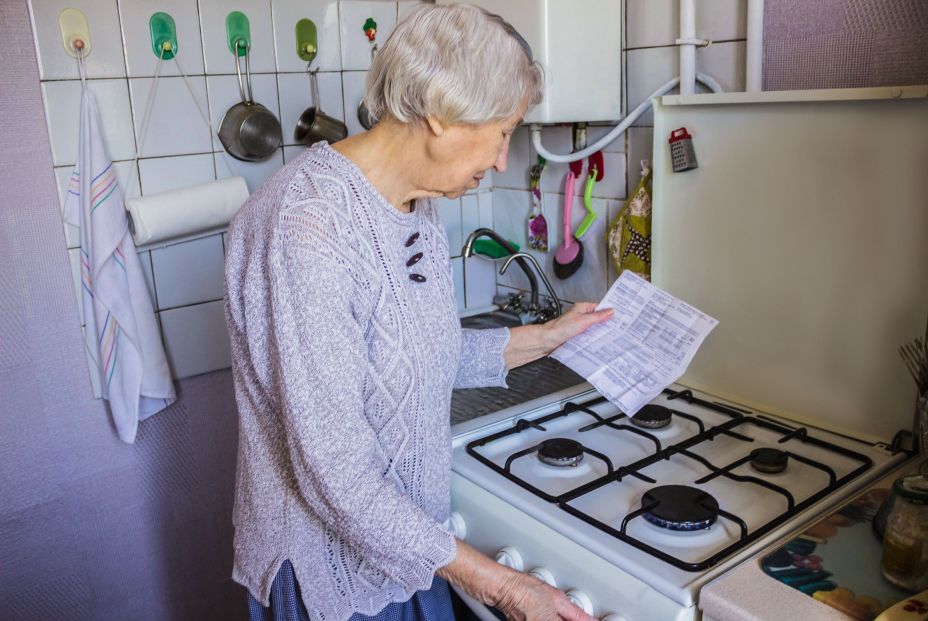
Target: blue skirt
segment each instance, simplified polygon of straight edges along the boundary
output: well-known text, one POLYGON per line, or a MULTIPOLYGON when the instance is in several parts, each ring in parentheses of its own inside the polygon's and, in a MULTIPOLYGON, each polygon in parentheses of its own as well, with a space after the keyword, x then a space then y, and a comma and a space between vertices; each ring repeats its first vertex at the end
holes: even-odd
MULTIPOLYGON (((448 584, 441 578, 435 575, 431 589, 417 592, 407 601, 391 603, 379 613, 373 616, 354 614, 349 621, 453 621, 455 617, 448 584)), ((270 607, 266 608, 248 592, 249 621, 309 621, 308 613, 302 601, 298 584, 290 560, 285 560, 272 583, 270 598, 270 607)))

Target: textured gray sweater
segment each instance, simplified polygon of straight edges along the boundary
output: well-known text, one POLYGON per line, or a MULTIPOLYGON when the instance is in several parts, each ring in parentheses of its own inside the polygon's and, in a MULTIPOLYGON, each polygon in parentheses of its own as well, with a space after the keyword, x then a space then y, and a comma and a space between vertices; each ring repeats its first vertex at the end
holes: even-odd
POLYGON ((371 615, 430 586, 434 572, 455 557, 455 540, 442 524, 449 514, 450 433, 449 418, 451 388, 504 384, 506 370, 501 353, 509 338, 508 330, 461 330, 456 313, 447 238, 432 202, 419 200, 413 213, 403 214, 387 203, 351 161, 321 142, 279 171, 250 198, 230 224, 226 253, 226 315, 231 341, 240 432, 234 517, 234 578, 267 606, 272 581, 283 560, 291 560, 311 619, 341 621, 356 613, 371 615))

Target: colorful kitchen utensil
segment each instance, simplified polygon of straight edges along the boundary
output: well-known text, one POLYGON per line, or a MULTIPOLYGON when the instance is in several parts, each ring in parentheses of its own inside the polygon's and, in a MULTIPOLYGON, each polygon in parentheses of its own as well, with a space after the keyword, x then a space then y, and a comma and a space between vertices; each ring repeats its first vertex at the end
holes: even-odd
POLYGON ((564 221, 564 240, 556 252, 554 259, 554 274, 561 280, 568 278, 578 271, 582 264, 583 256, 583 250, 582 243, 572 235, 571 225, 575 183, 577 178, 573 170, 569 170, 566 178, 563 223, 564 221))
POLYGON ((532 197, 532 207, 528 221, 529 245, 532 249, 544 252, 548 252, 548 228, 546 220, 543 214, 541 202, 540 180, 547 161, 539 155, 538 163, 530 168, 530 186, 532 197))
POLYGON ((587 176, 583 198, 584 206, 586 214, 577 229, 576 236, 578 240, 583 238, 597 218, 596 214, 592 208, 592 192, 595 185, 598 173, 597 168, 591 168, 587 176))

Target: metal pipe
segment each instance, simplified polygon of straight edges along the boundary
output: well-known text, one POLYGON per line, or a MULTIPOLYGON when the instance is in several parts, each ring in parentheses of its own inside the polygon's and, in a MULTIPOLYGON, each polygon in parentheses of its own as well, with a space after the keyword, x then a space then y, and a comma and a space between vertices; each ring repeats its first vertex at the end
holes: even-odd
POLYGON ((680 20, 680 36, 678 40, 680 65, 680 95, 686 95, 695 94, 696 72, 695 0, 680 0, 679 4, 680 20))
POLYGON ((746 75, 746 92, 759 92, 763 90, 763 53, 764 47, 763 34, 764 0, 748 0, 747 26, 746 75))
MULTIPOLYGON (((568 163, 584 159, 602 149, 623 133, 645 112, 652 106, 651 99, 667 93, 679 84, 680 78, 676 77, 670 80, 657 89, 643 101, 618 124, 605 135, 593 144, 582 150, 566 154, 556 154, 544 147, 541 141, 541 132, 542 126, 538 124, 531 125, 532 144, 538 154, 550 162, 561 163, 568 163)), ((708 74, 696 73, 697 80, 714 92, 723 92, 722 88, 718 82, 708 74)))

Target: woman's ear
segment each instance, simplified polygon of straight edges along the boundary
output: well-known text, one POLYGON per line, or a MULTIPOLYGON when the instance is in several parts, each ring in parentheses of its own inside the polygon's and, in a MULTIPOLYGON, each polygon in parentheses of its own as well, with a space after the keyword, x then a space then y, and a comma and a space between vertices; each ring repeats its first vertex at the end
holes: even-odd
POLYGON ((437 137, 441 137, 446 131, 446 127, 444 123, 432 116, 427 116, 425 120, 428 127, 433 135, 437 137))

